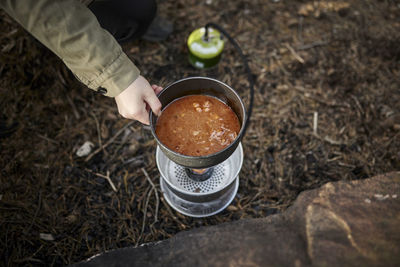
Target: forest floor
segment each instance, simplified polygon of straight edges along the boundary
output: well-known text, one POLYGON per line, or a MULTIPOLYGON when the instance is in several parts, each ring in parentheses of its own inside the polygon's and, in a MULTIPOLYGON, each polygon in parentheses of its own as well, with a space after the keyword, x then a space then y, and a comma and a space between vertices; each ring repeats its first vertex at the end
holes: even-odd
POLYGON ((207 76, 221 80, 236 89, 248 106, 249 100, 249 85, 244 67, 234 47, 227 42, 220 63, 211 70, 196 70, 188 63, 186 39, 192 31, 210 22, 218 23, 237 41, 248 58, 256 82, 254 103, 250 126, 242 142, 245 154, 238 193, 229 207, 218 215, 199 219, 188 217, 175 212, 164 200, 159 185, 159 173, 155 161, 156 143, 150 132, 137 123, 119 117, 114 100, 98 94, 79 83, 60 60, 2 11, 0 15, 0 104, 1 110, 0 167, 0 261, 7 266, 22 265, 65 265, 81 261, 102 251, 167 239, 184 230, 248 218, 259 218, 284 211, 302 191, 312 189, 332 181, 361 179, 400 169, 400 4, 396 1, 373 0, 343 1, 272 1, 171 0, 159 2, 160 13, 174 22, 175 30, 167 41, 156 43, 136 41, 123 45, 124 50, 150 82, 163 86, 187 76, 207 76), (93 154, 79 158, 75 153, 87 140, 94 144, 93 154), (116 188, 115 192, 104 177, 109 177, 116 188), (155 191, 148 178, 155 184, 155 191))

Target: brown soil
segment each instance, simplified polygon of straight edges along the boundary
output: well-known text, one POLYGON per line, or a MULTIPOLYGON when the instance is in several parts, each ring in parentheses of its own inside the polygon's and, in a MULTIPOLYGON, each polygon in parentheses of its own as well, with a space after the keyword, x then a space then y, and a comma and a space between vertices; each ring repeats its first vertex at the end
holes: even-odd
POLYGON ((198 71, 188 64, 185 40, 191 31, 211 21, 220 24, 236 39, 249 59, 256 82, 255 100, 251 124, 243 141, 245 156, 238 194, 231 205, 218 215, 203 219, 193 219, 175 212, 165 203, 159 188, 159 174, 154 160, 156 144, 150 133, 139 124, 121 118, 112 99, 97 94, 81 85, 58 58, 33 38, 4 13, 0 13, 0 103, 1 110, 0 169, 0 261, 7 266, 22 265, 64 265, 80 261, 102 251, 166 239, 183 230, 247 218, 257 218, 284 211, 302 191, 318 187, 330 181, 361 179, 400 168, 400 5, 395 1, 315 1, 240 1, 197 1, 172 0, 160 2, 159 10, 176 24, 174 33, 166 42, 154 43, 139 41, 123 45, 124 49, 150 81, 164 86, 183 77, 198 75, 216 78, 234 87, 248 104, 248 82, 239 56, 231 45, 227 44, 219 66, 209 71, 198 71), (95 152, 88 157, 78 157, 75 152, 86 141, 92 141, 95 152), (116 187, 115 192, 107 180, 107 175, 116 187), (149 179, 155 184, 155 191, 149 179))

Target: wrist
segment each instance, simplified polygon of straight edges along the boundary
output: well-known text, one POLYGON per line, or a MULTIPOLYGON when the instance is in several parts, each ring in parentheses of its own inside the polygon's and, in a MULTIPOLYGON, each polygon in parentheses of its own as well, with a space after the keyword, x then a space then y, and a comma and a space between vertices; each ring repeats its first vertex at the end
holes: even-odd
POLYGON ((111 64, 104 72, 108 73, 105 77, 106 77, 101 83, 98 87, 98 91, 100 90, 103 95, 111 97, 116 97, 130 86, 140 75, 140 71, 127 56, 123 52, 123 55, 118 61, 111 64), (103 87, 104 89, 99 89, 103 87))

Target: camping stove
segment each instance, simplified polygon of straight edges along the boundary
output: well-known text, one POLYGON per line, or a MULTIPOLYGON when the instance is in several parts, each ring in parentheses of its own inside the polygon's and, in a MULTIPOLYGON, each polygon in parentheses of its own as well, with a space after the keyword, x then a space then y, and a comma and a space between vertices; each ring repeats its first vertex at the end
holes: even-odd
POLYGON ((230 144, 222 150, 210 155, 200 156, 189 156, 180 154, 166 147, 158 138, 155 132, 155 127, 157 120, 157 116, 150 111, 150 123, 152 133, 157 142, 156 159, 157 165, 160 172, 160 185, 165 199, 174 209, 183 214, 194 217, 204 217, 213 215, 221 211, 228 206, 235 196, 238 189, 239 181, 239 175, 243 160, 243 152, 241 144, 241 139, 245 130, 246 112, 242 101, 237 93, 229 86, 215 79, 204 77, 190 77, 178 81, 169 85, 162 90, 158 96, 163 108, 176 99, 183 96, 197 94, 209 95, 217 98, 229 106, 236 114, 241 124, 241 128, 236 139, 230 144))
POLYGON ((193 217, 204 217, 213 215, 218 213, 227 207, 234 198, 237 192, 239 184, 239 174, 243 161, 243 151, 240 143, 233 154, 220 164, 204 169, 190 169, 175 163, 166 156, 158 146, 156 152, 156 158, 157 166, 160 172, 160 185, 165 199, 171 207, 182 214, 193 217))

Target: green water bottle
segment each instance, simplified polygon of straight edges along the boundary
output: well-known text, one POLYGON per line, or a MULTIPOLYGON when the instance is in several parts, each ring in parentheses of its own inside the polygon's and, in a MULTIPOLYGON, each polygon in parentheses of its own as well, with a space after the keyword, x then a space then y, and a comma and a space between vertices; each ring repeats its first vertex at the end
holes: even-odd
POLYGON ((189 52, 189 62, 195 67, 201 69, 206 69, 215 66, 219 62, 224 46, 224 42, 221 35, 219 31, 210 27, 209 26, 207 35, 205 27, 201 28, 197 29, 191 33, 187 41, 189 52))

